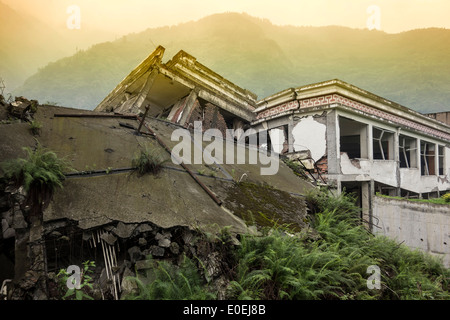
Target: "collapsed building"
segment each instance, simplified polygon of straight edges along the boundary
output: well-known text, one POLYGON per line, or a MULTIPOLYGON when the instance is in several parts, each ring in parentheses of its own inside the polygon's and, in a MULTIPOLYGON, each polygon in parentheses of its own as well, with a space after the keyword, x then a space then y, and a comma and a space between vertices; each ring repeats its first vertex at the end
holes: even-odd
MULTIPOLYGON (((206 69, 184 52, 175 56, 181 61, 158 65, 152 87, 144 69, 142 78, 127 77, 117 91, 106 99, 113 106, 101 111, 87 111, 47 105, 35 105, 31 111, 29 100, 19 98, 11 104, 1 101, 0 115, 5 124, 0 125, 0 157, 2 161, 22 158, 26 155, 22 147, 36 148, 40 145, 68 161, 72 170, 65 174, 64 188, 53 191, 52 198, 43 205, 41 216, 31 218, 27 192, 23 187, 6 182, 0 189, 0 208, 2 223, 0 260, 2 292, 10 299, 46 299, 55 297, 55 278, 60 270, 87 260, 97 262, 96 279, 100 287, 93 295, 98 299, 118 299, 130 292, 130 281, 126 279, 136 271, 145 273, 152 266, 148 264, 147 257, 176 260, 183 255, 196 256, 206 268, 206 277, 220 284, 222 265, 226 260, 207 243, 200 240, 202 235, 227 229, 236 245, 239 234, 257 231, 249 226, 249 221, 261 215, 282 222, 307 227, 305 217, 307 210, 303 195, 314 186, 297 176, 282 162, 276 176, 260 176, 261 164, 213 163, 176 164, 171 159, 171 151, 178 143, 170 138, 175 130, 188 127, 190 119, 203 121, 204 127, 240 128, 248 125, 253 118, 255 96, 206 69), (147 150, 163 158, 162 169, 158 174, 139 175, 133 163, 134 157, 147 150), (190 78, 184 73, 183 61, 198 72, 190 78), (30 119, 41 124, 38 135, 30 131, 30 119), (22 120, 9 120, 13 109, 22 120), (139 108, 129 101, 142 101, 139 108), (149 104, 148 113, 144 115, 145 105, 149 104), (168 110, 174 117, 165 116, 168 110), (150 90, 150 97, 142 88, 150 90), (171 81, 166 75, 175 77, 171 81)), ((189 144, 193 150, 205 151, 208 142, 197 143, 193 139, 189 144)), ((159 48, 142 66, 157 59, 159 48)), ((224 142, 223 148, 237 143, 232 139, 224 142)))
MULTIPOLYGON (((357 193, 363 217, 369 229, 377 225, 373 213, 373 199, 376 192, 413 197, 433 197, 450 189, 450 126, 339 80, 335 80, 286 90, 261 100, 253 93, 236 85, 207 68, 186 52, 181 51, 164 64, 164 48, 160 46, 118 84, 93 111, 89 111, 44 105, 33 108, 32 118, 42 124, 37 140, 45 147, 68 159, 74 172, 67 172, 64 188, 56 191, 43 210, 41 221, 30 221, 23 188, 8 185, 0 195, 0 207, 2 214, 2 281, 12 279, 18 289, 8 297, 41 299, 52 297, 51 289, 39 283, 44 275, 90 259, 98 262, 98 275, 101 288, 97 297, 118 299, 129 290, 130 284, 127 279, 133 272, 150 268, 145 259, 149 255, 164 259, 175 259, 182 254, 194 254, 205 264, 209 278, 220 278, 221 257, 193 239, 198 232, 228 228, 235 236, 249 231, 248 223, 260 213, 277 221, 295 224, 308 229, 304 194, 318 185, 325 184, 339 193, 344 190, 357 193), (281 161, 276 175, 260 175, 261 164, 213 161, 206 163, 177 164, 170 160, 171 152, 177 143, 171 136, 175 130, 186 129, 192 132, 196 121, 201 121, 203 130, 251 129, 255 132, 267 132, 269 140, 251 145, 252 139, 244 140, 247 157, 253 146, 300 163, 310 175, 310 182, 300 178, 281 161), (132 164, 132 157, 147 149, 165 155, 164 169, 159 174, 139 176, 132 164)), ((30 134, 29 123, 19 122, 0 126, 0 158, 5 161, 23 155, 21 147, 37 147, 36 137, 30 134)), ((11 105, 3 104, 4 109, 14 110, 19 117, 29 118, 30 104, 19 99, 11 105)), ((208 144, 191 140, 189 145, 203 153, 208 144)), ((237 136, 223 142, 224 151, 242 137, 237 136)), ((441 224, 448 225, 449 217, 444 212, 441 224)), ((438 238, 439 243, 449 232, 444 230, 438 238)), ((448 255, 447 246, 440 251, 448 255)))
POLYGON ((271 138, 272 149, 293 159, 299 159, 339 191, 344 190, 356 192, 359 197, 364 216, 370 221, 371 195, 377 192, 393 196, 428 198, 437 197, 450 189, 450 126, 383 98, 339 80, 333 80, 296 88, 288 89, 259 101, 256 108, 257 119, 252 122, 252 127, 258 130, 268 130, 271 138))

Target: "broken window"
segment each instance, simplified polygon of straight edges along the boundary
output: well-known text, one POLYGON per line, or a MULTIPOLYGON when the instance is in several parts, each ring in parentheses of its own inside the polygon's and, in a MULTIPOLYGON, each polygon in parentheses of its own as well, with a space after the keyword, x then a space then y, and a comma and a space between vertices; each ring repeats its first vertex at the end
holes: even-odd
POLYGON ((435 144, 430 143, 425 141, 421 141, 420 144, 420 151, 421 171, 421 175, 435 175, 435 144))
POLYGON ((340 151, 346 153, 350 159, 359 158, 368 158, 367 147, 367 125, 353 120, 342 117, 339 117, 340 139, 340 151))
POLYGON ((399 139, 399 153, 400 167, 403 168, 417 168, 417 152, 416 139, 411 138, 400 134, 399 139))
POLYGON ((394 158, 393 145, 394 147, 394 133, 386 130, 373 127, 373 159, 386 160, 393 160, 394 158))
POLYGON ((439 175, 443 175, 445 174, 444 167, 445 160, 444 155, 444 146, 439 146, 438 149, 438 163, 439 169, 438 173, 439 175))

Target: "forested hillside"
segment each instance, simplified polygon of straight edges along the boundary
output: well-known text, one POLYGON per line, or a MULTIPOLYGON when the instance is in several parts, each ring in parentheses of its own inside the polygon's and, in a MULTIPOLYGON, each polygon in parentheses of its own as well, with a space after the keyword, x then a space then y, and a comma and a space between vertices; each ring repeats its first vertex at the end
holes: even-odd
POLYGON ((160 44, 166 48, 165 60, 169 59, 181 49, 193 55, 203 64, 238 85, 256 93, 260 99, 286 88, 337 78, 355 85, 420 112, 450 111, 450 29, 424 29, 395 34, 389 34, 378 31, 359 30, 342 27, 305 27, 275 26, 268 21, 242 14, 228 13, 209 16, 200 20, 169 27, 148 29, 140 33, 128 35, 112 42, 101 43, 74 55, 49 64, 27 80, 14 94, 37 99, 42 102, 50 101, 69 107, 92 109, 136 66, 160 44))

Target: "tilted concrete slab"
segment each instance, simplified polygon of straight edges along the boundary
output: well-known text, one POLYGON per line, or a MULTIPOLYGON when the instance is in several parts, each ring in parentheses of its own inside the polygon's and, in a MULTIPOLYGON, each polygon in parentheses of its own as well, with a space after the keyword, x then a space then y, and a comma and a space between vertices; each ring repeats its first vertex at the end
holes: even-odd
MULTIPOLYGON (((296 176, 281 161, 278 173, 273 176, 261 176, 260 172, 261 164, 225 164, 217 165, 193 164, 187 166, 205 186, 222 201, 223 205, 219 206, 201 186, 186 171, 183 167, 170 161, 170 154, 150 135, 138 135, 129 126, 137 128, 140 121, 127 118, 107 117, 115 115, 111 114, 49 106, 40 106, 34 118, 43 125, 39 136, 32 136, 28 124, 0 125, 0 131, 3 135, 0 144, 1 159, 24 157, 22 146, 36 146, 36 139, 45 147, 68 160, 76 172, 96 170, 101 172, 96 175, 77 175, 68 177, 63 183, 64 188, 56 190, 52 200, 44 213, 44 221, 49 222, 62 219, 76 221, 82 229, 90 229, 113 222, 120 221, 126 223, 149 222, 162 227, 187 226, 191 228, 206 227, 213 225, 220 227, 230 226, 232 231, 238 233, 247 231, 242 219, 232 213, 234 209, 244 207, 238 203, 245 200, 233 199, 236 192, 236 180, 241 179, 262 186, 266 185, 286 192, 278 199, 283 202, 287 193, 302 194, 314 186, 296 176), (117 173, 113 169, 131 168, 133 155, 145 148, 156 150, 169 159, 161 173, 155 176, 150 174, 140 177, 133 171, 117 173)), ((171 149, 179 142, 171 140, 171 134, 181 126, 148 117, 146 123, 165 144, 171 149)), ((299 204, 290 210, 283 208, 283 216, 288 210, 293 222, 306 208, 300 204, 304 201, 292 195, 292 201, 299 204)), ((281 194, 277 191, 267 191, 276 198, 281 194)), ((203 142, 198 148, 205 148, 209 142, 203 142)))
POLYGON ((187 173, 166 169, 156 176, 152 175, 137 176, 135 172, 115 174, 86 178, 69 178, 64 183, 64 188, 56 192, 50 205, 46 210, 44 217, 46 221, 62 219, 68 219, 78 221, 80 227, 84 229, 94 228, 115 221, 121 221, 125 223, 138 223, 149 222, 164 228, 170 228, 176 226, 187 226, 191 228, 215 225, 222 228, 230 225, 233 232, 245 232, 246 228, 242 220, 218 206, 187 173))

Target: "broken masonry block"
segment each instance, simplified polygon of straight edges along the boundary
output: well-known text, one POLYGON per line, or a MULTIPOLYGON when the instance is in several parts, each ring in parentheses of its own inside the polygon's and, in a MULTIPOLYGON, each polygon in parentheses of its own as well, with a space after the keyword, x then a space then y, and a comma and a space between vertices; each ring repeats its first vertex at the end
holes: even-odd
POLYGON ((128 249, 128 253, 130 257, 131 262, 134 263, 141 258, 142 254, 142 253, 139 247, 135 246, 132 247, 128 249))
POLYGON ((111 246, 114 245, 117 240, 117 237, 116 237, 112 234, 108 232, 104 232, 100 237, 102 239, 108 244, 111 246))
POLYGON ((161 257, 164 256, 165 251, 164 248, 157 246, 151 246, 149 249, 150 254, 153 256, 161 257))
POLYGON ((158 246, 161 247, 166 248, 170 247, 171 241, 168 239, 165 238, 163 239, 158 240, 158 246))
POLYGON ((142 238, 139 238, 138 242, 139 246, 145 246, 147 245, 147 241, 146 239, 141 237, 142 238))
POLYGON ((173 254, 178 255, 180 253, 180 249, 179 245, 175 242, 171 242, 170 245, 170 250, 173 254))
POLYGON ((126 224, 122 222, 119 222, 116 227, 111 230, 115 235, 121 238, 127 238, 131 237, 132 234, 135 229, 136 229, 137 225, 138 224, 126 224))
POLYGON ((135 229, 140 233, 142 233, 151 231, 154 229, 148 224, 141 224, 135 229))
POLYGON ((138 293, 138 286, 136 282, 131 278, 135 277, 135 275, 129 268, 125 268, 122 278, 121 287, 122 290, 121 295, 122 297, 130 295, 134 295, 138 293))
POLYGON ((157 265, 156 261, 147 259, 146 260, 142 260, 136 261, 135 266, 136 269, 139 270, 152 269, 157 267, 157 265))
POLYGON ((18 211, 14 211, 13 218, 13 222, 11 226, 14 229, 25 229, 28 227, 28 223, 26 222, 24 217, 21 211, 19 209, 18 211))

